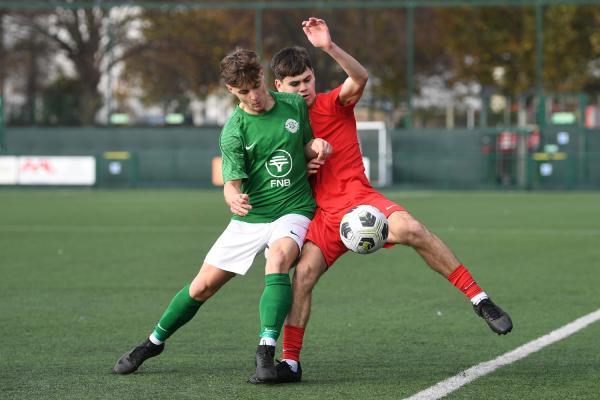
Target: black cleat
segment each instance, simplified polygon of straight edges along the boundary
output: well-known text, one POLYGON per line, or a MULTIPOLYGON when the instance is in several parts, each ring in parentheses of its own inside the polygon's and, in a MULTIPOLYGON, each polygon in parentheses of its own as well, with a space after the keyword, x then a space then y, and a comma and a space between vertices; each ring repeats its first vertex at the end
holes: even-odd
POLYGON ((254 384, 275 383, 288 383, 297 382, 301 381, 302 375, 302 371, 300 363, 298 364, 298 368, 297 372, 293 372, 291 368, 285 361, 280 361, 275 367, 277 373, 277 377, 275 381, 267 382, 261 380, 257 378, 256 374, 254 374, 249 378, 248 383, 254 384))
POLYGON ((118 360, 113 369, 114 372, 120 374, 129 374, 135 372, 142 364, 146 359, 157 356, 164 350, 164 343, 160 345, 154 345, 148 338, 143 343, 126 353, 118 360))
POLYGON ((256 352, 256 371, 255 375, 258 380, 266 382, 271 382, 276 380, 277 376, 277 372, 275 368, 274 360, 275 350, 275 346, 259 345, 256 352))
POLYGON ((255 384, 255 385, 259 384, 274 383, 276 382, 266 382, 261 380, 257 378, 256 373, 254 373, 248 380, 247 382, 251 384, 255 384))
POLYGON ((300 363, 298 363, 298 367, 297 372, 293 371, 289 364, 284 361, 278 363, 276 367, 277 375, 277 383, 288 383, 297 382, 301 381, 302 375, 302 369, 300 363))
POLYGON ((473 306, 475 313, 483 318, 492 330, 499 335, 503 335, 509 333, 512 329, 513 325, 510 316, 488 298, 487 298, 480 301, 478 304, 473 306))

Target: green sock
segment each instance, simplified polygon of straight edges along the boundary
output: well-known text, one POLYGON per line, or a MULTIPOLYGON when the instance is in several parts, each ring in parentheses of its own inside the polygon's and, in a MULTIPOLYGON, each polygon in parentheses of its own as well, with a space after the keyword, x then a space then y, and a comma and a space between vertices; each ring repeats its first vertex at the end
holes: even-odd
POLYGON ((292 292, 290 280, 288 274, 278 273, 280 274, 271 274, 265 275, 265 287, 260 300, 260 313, 261 327, 259 337, 268 337, 277 340, 279 336, 282 326, 291 306, 292 300, 292 292))
POLYGON ((153 336, 162 341, 164 341, 168 338, 178 329, 192 319, 200 307, 203 303, 202 301, 198 301, 190 297, 189 292, 190 285, 188 284, 174 296, 158 323, 153 332, 153 336))

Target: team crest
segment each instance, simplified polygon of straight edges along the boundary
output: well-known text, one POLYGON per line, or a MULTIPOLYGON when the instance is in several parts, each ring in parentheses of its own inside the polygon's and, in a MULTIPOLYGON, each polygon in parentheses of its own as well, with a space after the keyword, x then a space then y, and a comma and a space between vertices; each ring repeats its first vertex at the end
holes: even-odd
POLYGON ((296 120, 292 119, 288 119, 285 123, 285 128, 291 133, 295 133, 297 132, 299 128, 299 124, 296 120))

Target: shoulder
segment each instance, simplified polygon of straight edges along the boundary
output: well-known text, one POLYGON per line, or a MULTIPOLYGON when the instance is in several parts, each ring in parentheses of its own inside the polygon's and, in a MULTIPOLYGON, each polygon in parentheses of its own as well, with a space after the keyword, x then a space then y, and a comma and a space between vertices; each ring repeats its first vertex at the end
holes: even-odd
POLYGON ((234 135, 240 132, 243 122, 243 116, 241 112, 236 108, 223 127, 221 132, 221 136, 228 135, 234 135))
POLYGON ((340 92, 342 88, 342 85, 341 85, 327 92, 318 93, 315 99, 315 102, 312 108, 313 113, 314 112, 336 114, 348 114, 353 113, 354 109, 354 104, 343 106, 339 103, 338 99, 340 92))
POLYGON ((322 92, 318 93, 316 99, 321 101, 334 102, 336 101, 342 88, 342 85, 339 85, 339 86, 331 90, 326 92, 322 92))
POLYGON ((243 127, 243 117, 237 108, 230 117, 222 128, 219 140, 221 147, 226 147, 230 146, 239 141, 240 136, 241 138, 243 127))
POLYGON ((296 108, 305 106, 305 102, 302 96, 294 93, 275 92, 271 92, 274 98, 277 102, 290 105, 296 108))

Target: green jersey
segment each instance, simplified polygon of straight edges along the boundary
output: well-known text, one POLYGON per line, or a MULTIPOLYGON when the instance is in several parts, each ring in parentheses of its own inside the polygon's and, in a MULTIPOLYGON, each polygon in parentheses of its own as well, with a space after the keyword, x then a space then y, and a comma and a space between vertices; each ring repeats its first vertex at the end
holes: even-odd
POLYGON ((309 123, 307 106, 301 96, 294 94, 270 92, 275 101, 274 106, 265 113, 254 115, 244 112, 238 105, 221 132, 220 145, 222 156, 222 170, 224 182, 242 179, 242 191, 249 195, 249 202, 253 207, 245 217, 233 215, 232 219, 253 223, 270 222, 286 214, 295 213, 312 218, 315 207, 311 189, 307 179, 307 171, 304 153, 304 145, 312 139, 312 132, 309 123))

